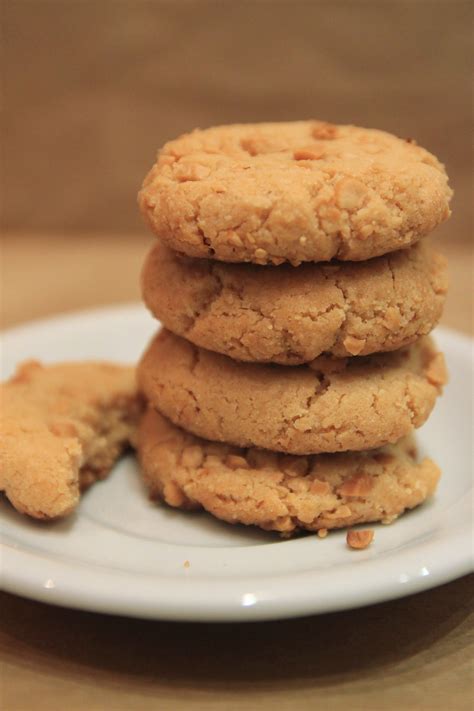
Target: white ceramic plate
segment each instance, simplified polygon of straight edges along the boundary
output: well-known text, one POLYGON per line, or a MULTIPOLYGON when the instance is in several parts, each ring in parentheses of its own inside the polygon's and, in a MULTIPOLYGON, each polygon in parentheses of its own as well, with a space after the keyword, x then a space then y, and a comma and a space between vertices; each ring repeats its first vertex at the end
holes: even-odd
MULTIPOLYGON (((472 340, 453 332, 439 328, 436 337, 447 358, 451 380, 428 423, 419 433, 420 448, 439 463, 444 473, 435 499, 389 526, 376 526, 375 541, 367 550, 354 552, 345 547, 345 532, 333 532, 323 541, 313 535, 282 541, 276 535, 238 526, 229 526, 204 513, 185 513, 149 502, 138 475, 136 463, 132 455, 121 461, 108 480, 97 484, 85 494, 76 514, 65 521, 47 524, 26 519, 15 512, 5 499, 0 500, 2 587, 7 591, 53 604, 131 616, 180 620, 252 620, 290 617, 357 607, 410 594, 447 582, 472 570, 471 396, 472 372, 472 340)), ((25 325, 3 334, 4 377, 10 374, 19 360, 34 357, 44 360, 105 359, 126 362, 136 361, 156 326, 141 304, 84 312, 25 325)))

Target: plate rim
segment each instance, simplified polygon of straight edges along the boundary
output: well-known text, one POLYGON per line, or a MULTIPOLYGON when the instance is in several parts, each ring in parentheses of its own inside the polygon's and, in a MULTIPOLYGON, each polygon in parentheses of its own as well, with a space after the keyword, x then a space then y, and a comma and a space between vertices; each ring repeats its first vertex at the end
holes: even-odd
MULTIPOLYGON (((396 561, 408 552, 388 555, 383 565, 378 558, 362 562, 370 569, 378 568, 377 582, 368 591, 362 574, 351 579, 352 587, 343 589, 343 594, 334 595, 335 578, 346 578, 354 568, 360 568, 361 561, 354 560, 336 573, 331 569, 329 584, 320 578, 325 575, 320 570, 299 572, 288 581, 289 574, 265 577, 266 586, 257 578, 225 579, 213 580, 213 594, 209 600, 202 597, 208 592, 209 580, 174 576, 139 575, 118 571, 106 570, 90 572, 86 563, 80 570, 75 563, 48 561, 47 571, 40 569, 39 557, 20 550, 13 551, 12 557, 17 575, 2 571, 2 589, 8 592, 53 605, 102 613, 149 619, 176 621, 233 622, 242 621, 282 619, 354 609, 418 593, 452 581, 473 572, 472 551, 467 543, 466 526, 460 526, 457 535, 442 540, 442 546, 449 549, 448 563, 440 570, 429 570, 428 566, 435 566, 439 556, 439 544, 428 542, 423 557, 423 568, 419 569, 415 559, 420 547, 410 550, 412 573, 403 580, 394 580, 390 568, 399 568, 396 561), (77 586, 78 578, 84 585, 84 578, 89 578, 87 591, 77 586), (295 583, 301 583, 303 578, 307 586, 296 588, 300 593, 295 595, 295 583), (251 592, 249 586, 258 588, 258 594, 251 592), (317 595, 310 593, 319 584, 317 595), (273 588, 281 584, 276 596, 273 588)), ((8 547, 2 544, 2 567, 7 557, 7 568, 11 568, 8 547)))

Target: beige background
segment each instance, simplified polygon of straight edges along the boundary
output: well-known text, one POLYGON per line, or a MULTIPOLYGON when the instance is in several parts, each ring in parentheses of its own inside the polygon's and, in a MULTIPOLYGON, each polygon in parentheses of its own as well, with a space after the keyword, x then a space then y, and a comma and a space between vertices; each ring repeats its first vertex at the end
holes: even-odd
POLYGON ((102 0, 3 0, 5 129, 4 224, 14 230, 94 231, 123 232, 143 229, 135 205, 135 193, 160 144, 184 130, 226 122, 277 120, 313 117, 377 127, 415 138, 445 161, 456 191, 453 220, 440 231, 449 239, 470 239, 471 165, 469 126, 472 115, 470 85, 473 2, 462 0, 102 0))

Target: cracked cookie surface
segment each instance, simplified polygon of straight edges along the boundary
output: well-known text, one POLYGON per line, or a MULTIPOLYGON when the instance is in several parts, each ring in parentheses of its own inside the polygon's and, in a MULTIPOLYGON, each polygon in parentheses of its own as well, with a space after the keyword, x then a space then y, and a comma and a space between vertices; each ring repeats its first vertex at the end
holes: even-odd
POLYGON ((254 446, 295 454, 309 454, 368 449, 396 441, 425 422, 447 378, 443 355, 437 351, 429 337, 424 337, 414 344, 398 351, 356 358, 336 358, 321 356, 307 365, 290 366, 256 363, 239 363, 225 356, 200 348, 164 329, 152 341, 139 364, 137 374, 139 385, 148 400, 174 423, 199 436, 244 447, 254 446))
POLYGON ((213 260, 198 260, 180 255, 158 242, 148 256, 142 274, 142 290, 144 301, 150 310, 168 329, 198 345, 242 361, 271 362, 291 365, 310 361, 325 352, 341 357, 393 350, 405 346, 431 331, 440 318, 447 289, 447 271, 444 257, 422 244, 388 255, 357 263, 304 264, 297 268, 287 264, 277 267, 265 267, 249 264, 227 264, 213 260))
POLYGON ((211 257, 222 261, 268 263, 339 260, 364 260, 408 246, 427 234, 448 217, 451 194, 444 167, 433 155, 410 140, 404 140, 382 131, 351 126, 337 126, 319 121, 222 126, 194 131, 164 145, 139 194, 140 208, 153 231, 174 249, 193 257, 211 257))
POLYGON ((239 363, 227 357, 198 347, 164 329, 152 341, 139 364, 137 374, 139 386, 149 401, 176 424, 199 436, 244 447, 253 446, 295 454, 307 454, 368 449, 396 441, 425 422, 447 378, 443 355, 437 352, 429 336, 406 348, 389 353, 343 359, 321 356, 309 364, 293 367, 271 364, 239 363))
POLYGON ((14 376, 1 385, 0 452, 0 488, 18 511, 36 518, 53 518, 67 515, 78 505, 81 491, 95 481, 105 477, 134 434, 143 403, 137 392, 134 368, 102 362, 61 363, 56 365, 43 365, 36 361, 28 361, 19 366, 14 376))
POLYGON ((300 529, 315 530, 337 528, 367 522, 391 522, 407 509, 417 506, 434 492, 440 475, 438 467, 428 458, 418 463, 412 437, 408 437, 393 445, 365 452, 303 456, 296 457, 257 449, 242 449, 197 438, 172 424, 153 409, 149 409, 140 423, 137 440, 137 448, 145 482, 152 498, 161 499, 171 506, 186 509, 205 509, 218 518, 228 522, 254 525, 288 535, 300 529))

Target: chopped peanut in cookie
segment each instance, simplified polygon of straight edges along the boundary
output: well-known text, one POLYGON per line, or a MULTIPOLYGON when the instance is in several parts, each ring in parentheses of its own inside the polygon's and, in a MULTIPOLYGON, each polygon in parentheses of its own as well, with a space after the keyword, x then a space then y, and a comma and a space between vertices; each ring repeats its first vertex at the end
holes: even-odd
POLYGON ((350 530, 347 532, 346 541, 348 546, 353 549, 361 550, 367 548, 372 542, 374 538, 374 531, 370 529, 364 530, 350 530))
POLYGON ((305 147, 294 150, 293 156, 295 160, 316 160, 320 158, 324 155, 324 147, 316 145, 305 147))

